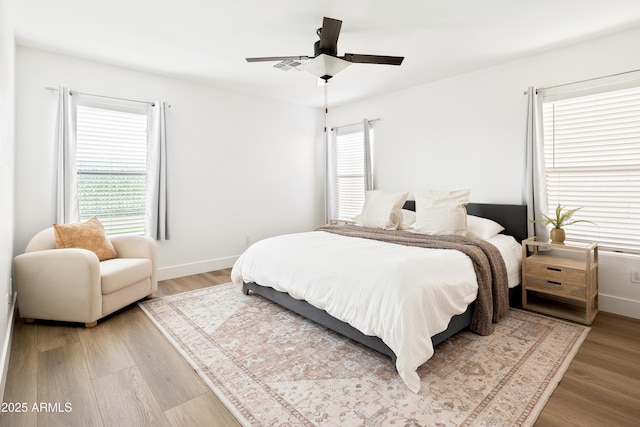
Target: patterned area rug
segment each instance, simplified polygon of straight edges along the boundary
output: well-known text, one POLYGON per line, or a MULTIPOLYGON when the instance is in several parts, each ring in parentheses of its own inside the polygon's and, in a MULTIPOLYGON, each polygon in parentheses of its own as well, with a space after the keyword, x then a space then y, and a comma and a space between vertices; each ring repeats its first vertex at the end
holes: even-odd
POLYGON ((409 391, 393 368, 390 359, 303 318, 255 294, 245 296, 238 285, 226 284, 141 302, 140 306, 241 423, 248 426, 387 426, 532 425, 586 336, 589 328, 515 309, 497 326, 493 335, 485 337, 463 331, 436 347, 436 354, 418 370, 422 383, 419 395, 409 391))

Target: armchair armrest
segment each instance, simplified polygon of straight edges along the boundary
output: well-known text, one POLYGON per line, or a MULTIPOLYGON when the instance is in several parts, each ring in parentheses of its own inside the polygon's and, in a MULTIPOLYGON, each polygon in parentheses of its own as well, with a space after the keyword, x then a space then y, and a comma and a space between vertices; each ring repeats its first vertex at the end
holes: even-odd
POLYGON ((154 292, 157 288, 157 244, 155 240, 147 236, 135 235, 123 235, 119 236, 114 236, 110 237, 110 240, 118 254, 118 258, 146 258, 151 260, 152 264, 151 291, 154 292))
POLYGON ((157 247, 156 241, 147 236, 135 235, 123 235, 119 236, 111 236, 110 240, 118 254, 118 258, 146 258, 153 259, 156 257, 157 247))
POLYGON ((18 304, 21 317, 41 319, 73 321, 88 323, 96 320, 102 316, 101 278, 98 257, 93 252, 83 249, 69 248, 67 249, 53 249, 30 252, 16 256, 14 260, 16 287, 18 294, 18 304))

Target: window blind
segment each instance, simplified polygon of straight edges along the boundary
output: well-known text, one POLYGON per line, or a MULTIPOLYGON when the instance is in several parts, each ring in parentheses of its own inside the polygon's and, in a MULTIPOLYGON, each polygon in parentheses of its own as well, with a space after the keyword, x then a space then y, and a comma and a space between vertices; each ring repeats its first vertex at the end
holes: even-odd
POLYGON ((558 203, 570 208, 583 207, 575 215, 576 219, 590 220, 596 224, 578 223, 570 226, 568 233, 572 240, 597 241, 602 248, 627 252, 640 252, 640 87, 636 87, 543 103, 545 169, 547 182, 549 209, 554 210, 558 203))
POLYGON ((78 192, 80 216, 83 221, 97 216, 105 227, 107 234, 143 234, 145 226, 147 135, 147 115, 104 108, 97 108, 78 104, 77 110, 77 154, 78 192))
POLYGON ((336 136, 336 177, 337 217, 347 219, 352 218, 360 214, 364 205, 365 191, 364 177, 365 172, 364 167, 364 134, 363 125, 339 127, 336 136))

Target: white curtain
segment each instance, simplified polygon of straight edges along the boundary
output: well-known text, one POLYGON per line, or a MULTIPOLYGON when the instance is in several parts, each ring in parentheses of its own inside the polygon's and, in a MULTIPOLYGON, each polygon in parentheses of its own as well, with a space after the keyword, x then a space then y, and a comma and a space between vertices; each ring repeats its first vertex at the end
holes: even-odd
POLYGON ((70 89, 66 87, 59 87, 58 92, 59 96, 58 119, 56 146, 57 171, 56 194, 56 223, 79 223, 79 211, 77 187, 76 158, 76 111, 77 107, 75 97, 71 96, 70 89))
POLYGON ((364 185, 365 191, 369 191, 374 189, 372 155, 371 132, 371 126, 369 120, 363 118, 364 140, 364 185))
POLYGON ((548 237, 549 231, 545 223, 541 222, 534 223, 531 221, 544 219, 542 214, 548 214, 548 206, 545 173, 544 156, 544 146, 542 108, 542 97, 537 95, 537 91, 535 87, 528 87, 527 144, 526 191, 525 191, 528 210, 528 232, 529 236, 537 236, 548 237))
POLYGON ((169 240, 167 201, 167 169, 166 146, 165 103, 157 100, 150 108, 147 135, 147 182, 146 229, 148 234, 153 238, 160 241, 169 240))
POLYGON ((337 210, 337 205, 336 172, 337 174, 336 165, 336 146, 337 128, 332 128, 327 132, 325 133, 326 139, 327 154, 326 191, 326 216, 325 220, 327 223, 330 219, 335 218, 337 210))

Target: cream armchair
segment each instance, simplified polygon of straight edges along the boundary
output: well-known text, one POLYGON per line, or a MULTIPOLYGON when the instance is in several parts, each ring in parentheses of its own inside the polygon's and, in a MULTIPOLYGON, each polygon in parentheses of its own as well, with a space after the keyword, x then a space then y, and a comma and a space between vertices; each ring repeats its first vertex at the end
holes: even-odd
POLYGON ((74 248, 56 249, 56 245, 53 228, 49 228, 37 234, 28 244, 24 254, 16 256, 14 260, 14 269, 20 316, 30 322, 38 319, 84 323, 86 327, 96 326, 98 320, 119 309, 148 296, 157 290, 157 255, 156 242, 151 238, 140 236, 117 236, 109 239, 117 252, 117 258, 101 261, 91 250, 74 248))

